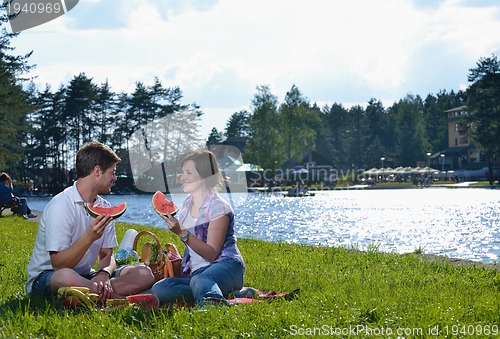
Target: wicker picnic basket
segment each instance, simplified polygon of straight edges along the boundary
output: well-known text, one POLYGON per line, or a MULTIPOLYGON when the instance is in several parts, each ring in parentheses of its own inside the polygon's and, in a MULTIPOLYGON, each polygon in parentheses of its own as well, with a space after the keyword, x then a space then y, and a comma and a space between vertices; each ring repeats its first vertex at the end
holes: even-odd
POLYGON ((140 262, 147 264, 150 268, 155 278, 155 282, 164 278, 175 277, 181 277, 181 259, 175 245, 168 243, 166 245, 166 251, 164 251, 159 240, 155 234, 149 231, 141 231, 135 237, 133 245, 133 250, 137 251, 137 247, 139 243, 139 239, 144 236, 150 237, 153 241, 153 243, 149 242, 144 243, 140 256, 140 262), (170 256, 168 252, 171 252, 170 256))
POLYGON ((167 263, 168 277, 181 277, 182 273, 182 259, 175 245, 171 243, 166 243, 165 248, 167 252, 167 263))

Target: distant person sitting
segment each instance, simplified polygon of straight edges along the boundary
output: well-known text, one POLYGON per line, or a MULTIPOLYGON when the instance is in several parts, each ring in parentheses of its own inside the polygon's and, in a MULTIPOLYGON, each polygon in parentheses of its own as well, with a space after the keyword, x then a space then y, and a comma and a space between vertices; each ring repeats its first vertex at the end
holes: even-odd
POLYGON ((0 174, 0 203, 3 205, 12 205, 11 209, 13 213, 21 215, 25 218, 34 218, 37 216, 32 213, 31 209, 28 207, 26 198, 20 198, 15 196, 13 188, 12 180, 7 173, 4 172, 0 174))

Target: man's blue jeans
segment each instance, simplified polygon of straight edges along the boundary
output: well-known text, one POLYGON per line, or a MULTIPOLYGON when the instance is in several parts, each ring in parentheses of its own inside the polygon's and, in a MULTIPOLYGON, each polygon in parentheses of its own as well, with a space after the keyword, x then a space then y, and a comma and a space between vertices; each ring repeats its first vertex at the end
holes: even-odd
POLYGON ((163 279, 154 284, 151 291, 157 296, 161 304, 178 301, 183 302, 191 302, 196 301, 198 304, 203 305, 203 298, 208 297, 219 300, 223 300, 232 291, 241 289, 243 286, 244 267, 237 260, 229 259, 213 263, 208 266, 199 269, 194 272, 190 278, 169 278, 163 279))

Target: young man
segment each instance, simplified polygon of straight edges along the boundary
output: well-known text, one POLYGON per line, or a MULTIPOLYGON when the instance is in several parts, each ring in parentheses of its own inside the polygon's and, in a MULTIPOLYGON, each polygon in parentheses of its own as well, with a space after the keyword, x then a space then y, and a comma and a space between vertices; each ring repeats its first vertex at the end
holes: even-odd
POLYGON ((4 172, 0 174, 0 203, 3 205, 11 205, 14 201, 15 207, 11 209, 14 214, 22 215, 26 219, 30 218, 34 218, 37 216, 32 213, 30 208, 28 207, 26 198, 20 198, 15 196, 13 188, 12 180, 7 173, 4 172))
POLYGON ((113 248, 118 246, 114 225, 110 215, 102 215, 94 219, 85 210, 84 203, 90 203, 95 205, 110 206, 108 202, 97 194, 110 192, 112 184, 116 181, 115 169, 120 159, 109 147, 97 142, 91 142, 84 145, 78 152, 76 158, 77 181, 53 198, 46 207, 40 221, 34 249, 27 269, 28 277, 26 284, 27 293, 41 293, 47 296, 56 293, 60 287, 81 286, 90 288, 91 292, 99 294, 103 300, 121 298, 143 291, 151 287, 154 282, 154 277, 150 269, 143 265, 128 265, 117 268, 113 254, 113 248), (97 271, 91 268, 97 262, 97 271))

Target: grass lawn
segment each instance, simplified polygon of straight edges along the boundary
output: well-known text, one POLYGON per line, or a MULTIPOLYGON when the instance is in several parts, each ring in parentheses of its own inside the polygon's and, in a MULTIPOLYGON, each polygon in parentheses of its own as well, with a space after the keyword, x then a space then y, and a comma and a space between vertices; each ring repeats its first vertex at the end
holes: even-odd
MULTIPOLYGON (((374 247, 365 252, 345 248, 319 247, 239 239, 239 245, 247 265, 245 284, 262 290, 284 291, 301 288, 298 298, 292 301, 278 300, 267 302, 208 309, 175 309, 170 311, 146 312, 134 307, 110 311, 77 312, 60 308, 58 302, 26 297, 25 292, 26 269, 36 236, 37 224, 11 215, 0 218, 0 236, 4 242, 0 249, 0 338, 81 338, 98 337, 121 338, 249 338, 306 336, 367 337, 404 337, 408 338, 465 337, 498 337, 500 322, 500 273, 497 268, 480 265, 456 265, 444 260, 430 260, 422 254, 397 255, 381 253, 374 247)), ((153 231, 163 243, 174 242, 181 251, 183 247, 176 237, 161 229, 117 223, 117 231, 119 241, 128 228, 153 231)))

